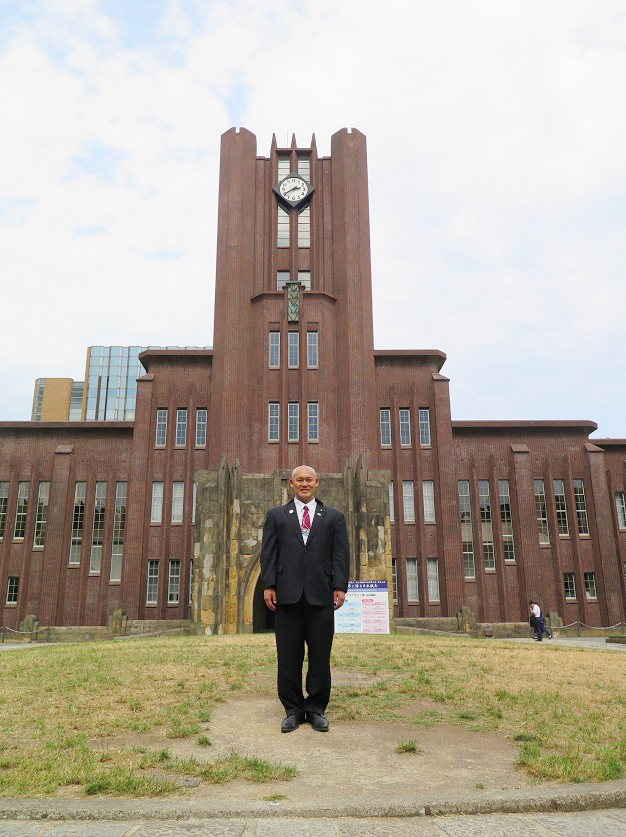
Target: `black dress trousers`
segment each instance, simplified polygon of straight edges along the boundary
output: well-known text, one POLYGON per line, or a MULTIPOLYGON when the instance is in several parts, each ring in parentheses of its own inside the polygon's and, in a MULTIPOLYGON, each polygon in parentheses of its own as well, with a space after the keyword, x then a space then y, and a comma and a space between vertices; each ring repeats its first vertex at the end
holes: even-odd
POLYGON ((275 626, 278 667, 277 685, 279 698, 287 713, 301 718, 307 713, 324 713, 329 701, 331 688, 330 657, 334 633, 334 607, 309 605, 304 596, 296 604, 277 605, 275 626), (302 667, 304 658, 305 642, 308 650, 308 669, 306 677, 306 698, 302 689, 302 667))

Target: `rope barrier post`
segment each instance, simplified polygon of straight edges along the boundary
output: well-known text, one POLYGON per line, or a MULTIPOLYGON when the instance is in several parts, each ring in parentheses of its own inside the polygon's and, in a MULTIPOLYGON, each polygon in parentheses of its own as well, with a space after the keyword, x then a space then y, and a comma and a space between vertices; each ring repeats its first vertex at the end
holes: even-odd
POLYGON ((581 636, 580 629, 580 622, 578 621, 576 622, 577 630, 577 636, 579 637, 581 636))
POLYGON ((3 625, 2 630, 2 643, 6 642, 5 641, 6 633, 6 627, 7 626, 3 625))

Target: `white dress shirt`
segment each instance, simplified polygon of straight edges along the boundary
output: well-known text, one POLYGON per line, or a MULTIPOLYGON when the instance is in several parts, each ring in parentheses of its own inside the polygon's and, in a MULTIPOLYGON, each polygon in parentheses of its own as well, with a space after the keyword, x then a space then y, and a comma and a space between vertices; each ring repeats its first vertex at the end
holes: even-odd
MULTIPOLYGON (((308 507, 310 521, 312 526, 314 516, 316 508, 316 501, 314 497, 305 504, 295 496, 294 501, 301 530, 302 531, 302 525, 303 512, 305 505, 308 507)), ((308 533, 306 534, 302 532, 304 542, 306 546, 308 538, 308 533)))

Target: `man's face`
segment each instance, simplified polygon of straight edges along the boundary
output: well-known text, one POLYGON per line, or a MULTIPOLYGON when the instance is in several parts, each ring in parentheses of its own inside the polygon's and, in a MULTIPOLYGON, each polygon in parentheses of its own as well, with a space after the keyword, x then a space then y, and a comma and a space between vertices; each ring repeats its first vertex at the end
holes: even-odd
POLYGON ((319 482, 316 474, 314 470, 307 466, 301 466, 295 470, 290 481, 290 485, 294 491, 296 497, 304 503, 308 503, 315 495, 315 492, 319 482))

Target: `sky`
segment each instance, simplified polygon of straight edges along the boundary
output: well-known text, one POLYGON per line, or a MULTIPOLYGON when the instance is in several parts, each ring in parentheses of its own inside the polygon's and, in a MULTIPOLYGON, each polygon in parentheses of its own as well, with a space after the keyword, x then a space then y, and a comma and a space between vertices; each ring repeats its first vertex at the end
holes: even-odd
POLYGON ((258 155, 268 156, 273 132, 282 146, 295 132, 299 145, 308 145, 314 131, 320 154, 329 154, 331 133, 347 126, 367 135, 375 334, 376 349, 434 348, 446 351, 453 419, 590 419, 598 423, 597 437, 626 437, 625 335, 626 291, 626 6, 622 0, 391 0, 264 0, 0 0, 0 350, 0 420, 30 420, 34 380, 39 377, 83 378, 88 345, 212 345, 220 134, 242 125, 257 135, 258 155))

